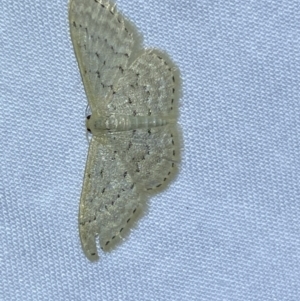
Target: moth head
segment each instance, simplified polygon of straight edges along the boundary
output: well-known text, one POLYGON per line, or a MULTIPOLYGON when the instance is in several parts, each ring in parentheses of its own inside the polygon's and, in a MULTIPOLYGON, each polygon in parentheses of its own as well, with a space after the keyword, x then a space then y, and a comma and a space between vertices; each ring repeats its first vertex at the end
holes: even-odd
POLYGON ((117 124, 116 122, 116 118, 113 116, 105 116, 99 115, 98 111, 93 113, 86 116, 86 127, 88 132, 94 135, 102 134, 103 133, 108 131, 112 129, 110 128, 115 128, 117 124))
POLYGON ((91 115, 88 115, 86 118, 86 127, 88 132, 91 133, 91 126, 90 125, 91 121, 90 118, 91 120, 91 115))

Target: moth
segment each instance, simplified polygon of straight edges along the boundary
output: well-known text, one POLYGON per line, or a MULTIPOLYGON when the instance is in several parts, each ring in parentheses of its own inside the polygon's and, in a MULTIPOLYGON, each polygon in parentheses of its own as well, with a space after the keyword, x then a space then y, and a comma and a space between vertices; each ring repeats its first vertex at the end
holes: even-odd
POLYGON ((94 261, 98 259, 96 240, 100 240, 100 246, 105 252, 117 243, 126 229, 143 206, 148 196, 166 187, 176 173, 179 160, 179 145, 177 120, 180 83, 178 70, 165 53, 155 49, 143 49, 140 36, 134 26, 117 11, 115 4, 107 0, 71 0, 69 4, 69 21, 71 37, 91 113, 86 120, 86 128, 92 135, 89 146, 79 210, 79 232, 83 251, 89 260, 94 261))

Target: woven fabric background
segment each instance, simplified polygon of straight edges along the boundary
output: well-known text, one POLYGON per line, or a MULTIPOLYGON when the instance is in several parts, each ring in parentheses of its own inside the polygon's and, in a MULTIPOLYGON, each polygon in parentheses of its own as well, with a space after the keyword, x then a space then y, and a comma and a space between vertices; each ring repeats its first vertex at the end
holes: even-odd
POLYGON ((87 103, 70 38, 67 18, 68 10, 67 0, 40 1, 35 0, 19 1, 0 0, 0 35, 1 41, 0 82, 0 179, 0 300, 215 300, 271 301, 300 300, 300 2, 296 0, 283 1, 277 0, 230 1, 202 0, 173 1, 169 0, 117 0, 118 9, 134 22, 144 37, 144 46, 164 49, 180 69, 183 83, 180 113, 180 121, 183 137, 181 170, 177 178, 167 190, 149 200, 147 211, 123 243, 111 253, 100 253, 100 261, 92 264, 83 256, 78 235, 78 207, 88 145, 85 134, 85 109, 87 103))

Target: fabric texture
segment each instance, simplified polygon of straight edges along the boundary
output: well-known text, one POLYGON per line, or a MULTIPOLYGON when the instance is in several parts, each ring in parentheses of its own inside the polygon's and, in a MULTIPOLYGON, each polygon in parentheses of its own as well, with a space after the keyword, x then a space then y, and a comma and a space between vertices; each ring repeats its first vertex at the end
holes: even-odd
POLYGON ((0 94, 1 113, 0 152, 1 156, 0 171, 0 300, 244 300, 300 300, 300 56, 300 1, 227 1, 117 0, 117 7, 143 34, 145 47, 155 47, 166 51, 180 69, 182 81, 182 92, 179 121, 182 132, 181 168, 179 173, 168 189, 149 199, 147 210, 120 246, 109 253, 100 253, 100 260, 95 263, 89 262, 82 252, 78 234, 78 207, 88 146, 85 127, 85 110, 87 102, 69 34, 67 0, 42 1, 30 0, 21 2, 0 0, 1 49, 0 72, 1 77, 0 94))

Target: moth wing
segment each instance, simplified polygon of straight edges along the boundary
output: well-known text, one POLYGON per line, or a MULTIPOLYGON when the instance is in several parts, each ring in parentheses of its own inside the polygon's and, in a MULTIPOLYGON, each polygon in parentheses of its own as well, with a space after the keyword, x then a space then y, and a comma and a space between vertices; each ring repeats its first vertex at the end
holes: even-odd
POLYGON ((82 246, 84 252, 89 259, 93 261, 98 259, 96 244, 95 239, 99 237, 101 249, 107 249, 113 244, 120 239, 119 235, 126 226, 131 218, 142 203, 142 195, 135 184, 133 179, 127 171, 127 168, 115 151, 114 145, 109 145, 106 137, 97 137, 93 136, 90 143, 87 160, 80 202, 79 219, 79 229, 82 246))
POLYGON ((71 37, 80 71, 89 103, 92 111, 98 108, 101 110, 107 107, 106 103, 112 93, 114 86, 122 75, 123 70, 126 69, 129 62, 138 45, 138 40, 136 32, 130 23, 121 16, 117 11, 115 5, 106 0, 71 0, 69 7, 69 18, 71 37))
POLYGON ((117 86, 108 105, 108 112, 116 114, 134 116, 160 116, 169 118, 173 118, 177 116, 178 104, 178 100, 180 92, 180 83, 178 70, 168 57, 167 55, 157 50, 144 50, 128 68, 124 71, 123 76, 119 78, 117 86))
POLYGON ((149 128, 143 128, 130 131, 123 131, 109 134, 110 143, 116 151, 126 170, 137 187, 139 191, 147 192, 151 192, 155 190, 164 188, 176 174, 179 161, 179 146, 178 129, 176 124, 169 124, 164 126, 149 128))

